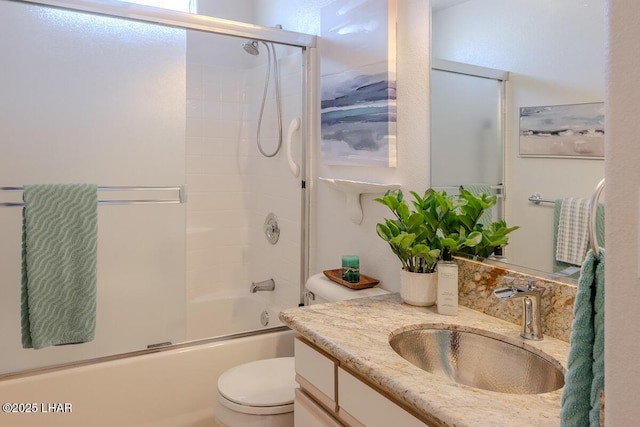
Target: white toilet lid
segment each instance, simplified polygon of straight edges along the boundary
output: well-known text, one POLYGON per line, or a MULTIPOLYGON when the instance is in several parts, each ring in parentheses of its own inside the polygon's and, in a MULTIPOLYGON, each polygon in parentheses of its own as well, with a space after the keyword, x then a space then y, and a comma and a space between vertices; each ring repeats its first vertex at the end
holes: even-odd
POLYGON ((224 398, 241 405, 267 407, 291 404, 294 400, 295 380, 295 371, 294 356, 260 360, 240 365, 229 369, 220 376, 218 382, 218 391, 224 398))

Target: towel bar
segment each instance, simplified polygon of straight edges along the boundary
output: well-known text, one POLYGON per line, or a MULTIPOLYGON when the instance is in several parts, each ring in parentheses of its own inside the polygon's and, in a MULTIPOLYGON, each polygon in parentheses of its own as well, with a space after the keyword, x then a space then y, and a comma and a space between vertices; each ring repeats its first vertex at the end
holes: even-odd
MULTIPOLYGON (((171 199, 151 199, 129 200, 99 200, 98 205, 123 205, 146 204, 181 204, 186 203, 186 184, 182 184, 178 186, 98 186, 98 191, 178 191, 178 197, 171 199)), ((15 207, 24 206, 24 202, 0 202, 0 207, 15 207)), ((0 191, 23 191, 23 187, 0 187, 0 191)))
MULTIPOLYGON (((599 254, 599 245, 597 240, 596 225, 597 211, 599 198, 601 193, 604 188, 605 179, 602 179, 597 185, 594 191, 594 193, 589 202, 589 214, 588 231, 589 241, 594 254, 599 254)), ((555 200, 543 199, 539 193, 534 193, 527 199, 531 202, 537 205, 541 203, 555 203, 555 200)))
POLYGON ((541 203, 555 203, 555 200, 545 199, 543 199, 541 195, 538 193, 533 193, 530 197, 529 195, 528 201, 529 201, 537 205, 541 203))

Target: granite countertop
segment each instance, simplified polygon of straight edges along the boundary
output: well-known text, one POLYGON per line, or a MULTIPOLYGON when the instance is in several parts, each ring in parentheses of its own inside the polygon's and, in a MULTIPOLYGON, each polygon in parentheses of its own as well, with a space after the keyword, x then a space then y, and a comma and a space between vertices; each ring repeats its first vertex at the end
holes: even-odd
POLYGON ((399 402, 433 425, 450 426, 537 426, 559 426, 562 389, 545 394, 525 395, 499 393, 468 387, 429 373, 413 365, 394 352, 388 341, 391 333, 421 325, 435 327, 454 325, 461 330, 485 330, 492 336, 517 345, 521 345, 536 353, 551 356, 565 371, 569 348, 569 343, 547 336, 541 341, 523 340, 519 326, 461 306, 457 316, 438 315, 435 307, 415 307, 402 303, 399 293, 381 296, 307 306, 281 311, 280 320, 318 347, 335 357, 348 370, 365 379, 384 394, 399 402))

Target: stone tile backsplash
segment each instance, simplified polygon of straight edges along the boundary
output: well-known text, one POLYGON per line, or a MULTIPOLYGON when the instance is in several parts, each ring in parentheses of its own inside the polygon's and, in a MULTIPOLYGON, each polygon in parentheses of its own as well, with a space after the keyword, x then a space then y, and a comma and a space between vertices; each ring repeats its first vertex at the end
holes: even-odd
POLYGON ((543 326, 543 333, 558 339, 569 342, 573 317, 573 308, 577 289, 577 285, 560 282, 547 277, 542 273, 523 272, 496 265, 491 265, 461 258, 456 258, 459 268, 459 304, 495 317, 520 325, 522 314, 522 299, 501 300, 492 294, 494 289, 505 285, 505 276, 509 276, 519 279, 534 279, 535 285, 545 289, 542 296, 541 311, 543 326))

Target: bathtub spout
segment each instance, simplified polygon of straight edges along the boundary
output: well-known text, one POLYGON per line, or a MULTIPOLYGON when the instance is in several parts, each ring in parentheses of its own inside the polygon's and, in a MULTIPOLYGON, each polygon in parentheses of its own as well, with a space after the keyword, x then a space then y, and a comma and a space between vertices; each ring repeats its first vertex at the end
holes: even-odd
POLYGON ((257 282, 252 282, 251 286, 250 287, 250 291, 251 293, 255 293, 258 291, 273 291, 275 288, 275 282, 273 278, 267 280, 256 283, 257 282))

